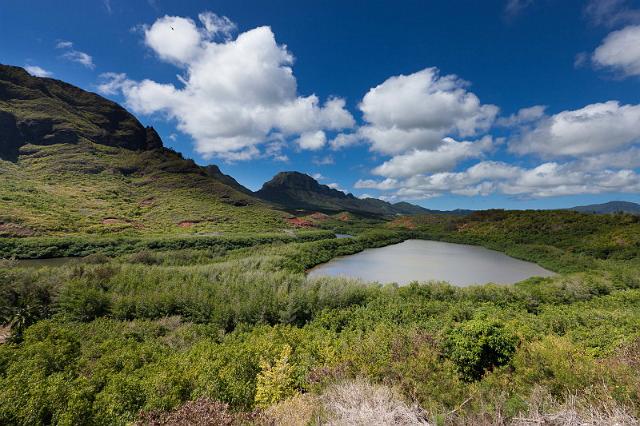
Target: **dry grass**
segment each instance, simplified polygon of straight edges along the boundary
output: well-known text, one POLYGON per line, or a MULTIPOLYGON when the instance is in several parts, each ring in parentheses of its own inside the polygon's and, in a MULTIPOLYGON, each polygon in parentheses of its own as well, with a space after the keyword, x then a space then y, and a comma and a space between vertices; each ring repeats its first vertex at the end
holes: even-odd
POLYGON ((326 424, 338 426, 343 425, 428 425, 421 410, 417 407, 408 405, 393 391, 387 387, 379 385, 374 385, 362 379, 358 379, 354 381, 341 383, 330 386, 321 397, 326 419, 326 424))
POLYGON ((529 403, 529 410, 522 415, 517 416, 509 423, 514 426, 544 425, 555 426, 590 426, 607 425, 629 426, 640 424, 636 418, 624 407, 612 400, 591 401, 572 395, 566 398, 565 402, 560 404, 542 389, 538 388, 534 392, 529 403))
POLYGON ((10 328, 7 326, 0 326, 0 344, 2 344, 9 339, 10 335, 10 328))
POLYGON ((310 394, 300 394, 272 406, 265 410, 264 415, 266 419, 265 424, 283 425, 292 426, 303 426, 320 423, 319 418, 321 407, 318 397, 310 394))
POLYGON ((640 425, 640 423, 627 408, 610 399, 600 400, 572 395, 568 396, 564 402, 560 402, 551 396, 547 390, 541 387, 536 387, 528 401, 528 409, 509 419, 503 417, 499 405, 492 414, 480 411, 472 413, 451 414, 445 420, 445 424, 459 426, 588 426, 598 426, 603 425, 614 426, 631 426, 640 425))
POLYGON ((188 402, 172 411, 166 412, 158 411, 141 413, 139 420, 134 424, 137 426, 199 426, 203 425, 220 426, 237 426, 256 423, 260 423, 260 412, 244 413, 235 413, 229 409, 228 405, 217 401, 213 401, 205 398, 201 398, 197 400, 188 402))

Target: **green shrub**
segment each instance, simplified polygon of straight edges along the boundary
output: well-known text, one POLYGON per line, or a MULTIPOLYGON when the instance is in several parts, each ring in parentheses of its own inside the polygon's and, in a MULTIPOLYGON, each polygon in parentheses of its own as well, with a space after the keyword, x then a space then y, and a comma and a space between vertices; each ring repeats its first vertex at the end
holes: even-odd
POLYGON ((471 320, 449 331, 445 344, 445 350, 447 357, 453 361, 464 379, 469 381, 478 380, 488 371, 496 367, 508 364, 516 350, 519 338, 506 330, 502 324, 494 321, 478 320, 471 320))

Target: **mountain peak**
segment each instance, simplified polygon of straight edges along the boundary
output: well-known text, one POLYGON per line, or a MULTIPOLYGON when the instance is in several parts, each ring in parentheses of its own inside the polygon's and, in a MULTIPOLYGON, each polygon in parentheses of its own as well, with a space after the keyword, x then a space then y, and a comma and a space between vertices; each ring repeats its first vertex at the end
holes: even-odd
POLYGON ((367 215, 386 216, 401 214, 407 214, 428 213, 427 209, 407 203, 401 203, 397 206, 376 198, 359 199, 354 196, 322 184, 309 175, 294 171, 285 171, 277 174, 269 181, 265 183, 261 189, 255 193, 259 197, 280 207, 291 210, 303 209, 324 212, 336 212, 345 211, 367 215))
POLYGON ((0 136, 0 158, 13 161, 17 160, 21 146, 26 144, 47 145, 63 143, 74 144, 84 140, 99 144, 135 150, 150 150, 162 148, 162 142, 156 131, 151 127, 145 127, 132 115, 118 104, 103 97, 58 80, 32 76, 22 68, 0 64, 0 126, 3 130, 0 136))

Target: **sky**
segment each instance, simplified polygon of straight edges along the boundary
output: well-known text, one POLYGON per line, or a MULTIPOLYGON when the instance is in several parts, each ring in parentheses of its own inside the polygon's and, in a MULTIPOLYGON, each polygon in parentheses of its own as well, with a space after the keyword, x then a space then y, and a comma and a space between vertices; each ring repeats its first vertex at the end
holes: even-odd
POLYGON ((31 74, 60 79, 120 102, 144 124, 155 126, 166 145, 203 165, 214 164, 254 191, 279 171, 296 170, 313 176, 323 183, 360 197, 376 197, 392 202, 406 200, 432 209, 557 208, 616 200, 640 201, 640 1, 622 0, 369 1, 223 0, 195 1, 143 0, 0 0, 0 62, 25 67, 31 74))

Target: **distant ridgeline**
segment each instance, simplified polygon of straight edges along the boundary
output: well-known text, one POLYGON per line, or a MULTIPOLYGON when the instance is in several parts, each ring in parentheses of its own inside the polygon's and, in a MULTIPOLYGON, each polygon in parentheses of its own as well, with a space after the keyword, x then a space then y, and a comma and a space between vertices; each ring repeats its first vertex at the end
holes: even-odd
POLYGON ((288 210, 294 210, 299 209, 326 212, 336 212, 345 211, 367 215, 389 216, 400 215, 458 213, 462 214, 470 212, 461 210, 452 212, 446 212, 427 209, 407 202, 389 203, 385 201, 373 198, 358 198, 354 196, 318 183, 315 179, 305 174, 293 171, 279 173, 263 185, 261 189, 254 194, 258 197, 270 202, 281 208, 288 210))
POLYGON ((568 209, 584 213, 601 214, 623 213, 634 214, 640 214, 640 204, 624 201, 613 201, 605 203, 581 206, 578 206, 568 209))

